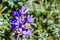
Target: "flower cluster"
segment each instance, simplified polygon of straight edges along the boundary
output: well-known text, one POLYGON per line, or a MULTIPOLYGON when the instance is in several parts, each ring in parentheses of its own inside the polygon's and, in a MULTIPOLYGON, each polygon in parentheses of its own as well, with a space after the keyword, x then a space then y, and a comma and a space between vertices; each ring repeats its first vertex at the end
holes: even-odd
POLYGON ((21 34, 25 36, 29 36, 32 32, 32 30, 28 28, 27 29, 24 25, 27 23, 30 24, 34 22, 34 18, 31 17, 33 16, 28 15, 27 17, 26 14, 30 9, 31 8, 27 8, 25 11, 24 5, 23 7, 22 5, 18 11, 13 11, 12 14, 14 17, 9 19, 9 20, 11 24, 10 25, 10 29, 12 30, 16 30, 17 31, 14 36, 16 38, 18 38, 19 34, 21 34))

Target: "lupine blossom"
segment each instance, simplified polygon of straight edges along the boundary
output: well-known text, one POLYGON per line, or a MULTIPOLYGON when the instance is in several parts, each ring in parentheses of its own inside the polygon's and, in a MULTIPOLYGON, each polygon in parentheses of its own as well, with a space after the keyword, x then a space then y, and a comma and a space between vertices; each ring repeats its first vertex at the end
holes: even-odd
MULTIPOLYGON (((24 36, 30 36, 32 32, 32 30, 28 28, 27 29, 24 25, 25 23, 29 23, 30 24, 34 22, 34 18, 31 18, 33 17, 28 15, 27 17, 26 14, 30 9, 31 8, 27 8, 25 11, 24 5, 23 7, 22 5, 18 11, 13 11, 12 14, 14 17, 15 18, 10 18, 9 20, 11 24, 10 25, 10 29, 12 29, 13 31, 13 29, 17 30, 17 34, 16 32, 14 36, 16 38, 18 38, 19 33, 20 33, 24 36)), ((22 39, 21 38, 21 40, 22 40, 22 39)))

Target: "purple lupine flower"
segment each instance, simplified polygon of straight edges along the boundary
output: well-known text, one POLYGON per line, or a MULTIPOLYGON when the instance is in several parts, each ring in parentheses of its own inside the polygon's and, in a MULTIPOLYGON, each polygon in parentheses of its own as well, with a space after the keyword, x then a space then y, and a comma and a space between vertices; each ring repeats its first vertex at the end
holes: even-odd
POLYGON ((16 18, 11 18, 8 20, 12 23, 13 23, 17 22, 16 18))
POLYGON ((31 35, 32 31, 32 30, 24 28, 18 28, 18 33, 22 32, 23 35, 27 36, 31 35))
POLYGON ((26 14, 30 9, 31 8, 27 8, 25 11, 26 14))
POLYGON ((22 31, 25 31, 26 29, 22 27, 22 31))
POLYGON ((17 11, 18 16, 21 16, 22 14, 20 10, 17 11))
POLYGON ((14 16, 16 16, 17 12, 15 11, 13 11, 12 14, 14 16))
POLYGON ((21 10, 21 12, 24 12, 25 8, 24 6, 20 6, 21 10))
POLYGON ((31 35, 32 31, 33 30, 28 29, 27 34, 29 37, 31 35))
POLYGON ((22 32, 22 28, 18 28, 18 33, 21 33, 22 32))
POLYGON ((16 25, 19 25, 21 19, 19 17, 15 17, 17 21, 18 22, 13 23, 16 25))
POLYGON ((26 30, 25 28, 21 27, 19 28, 18 29, 18 33, 20 33, 21 31, 21 33, 26 30))
POLYGON ((21 16, 21 11, 19 9, 17 12, 15 11, 12 12, 12 15, 15 16, 21 16))
POLYGON ((33 18, 30 16, 25 18, 25 22, 30 23, 30 24, 34 22, 34 18, 33 18))
POLYGON ((19 7, 22 9, 20 10, 22 14, 26 14, 30 9, 31 8, 27 8, 26 11, 24 6, 19 7))
POLYGON ((25 30, 21 33, 26 36, 30 36, 32 32, 32 30, 28 29, 25 30))
MULTIPOLYGON (((34 22, 34 18, 31 18, 33 17, 28 15, 28 17, 26 17, 26 13, 31 9, 29 8, 28 8, 25 10, 24 6, 21 6, 21 10, 20 8, 17 12, 15 11, 13 11, 12 14, 14 17, 15 18, 10 18, 10 22, 13 24, 10 25, 10 29, 16 29, 17 30, 17 34, 16 32, 14 36, 16 38, 18 38, 18 32, 20 34, 21 32, 23 36, 30 36, 32 32, 32 30, 27 28, 25 28, 24 24, 27 23, 31 24, 32 23, 34 22)), ((24 38, 21 38, 21 40, 24 40, 24 38)))
POLYGON ((10 24, 10 29, 12 29, 12 30, 16 28, 16 25, 14 24, 10 24))
POLYGON ((15 33, 14 38, 17 39, 19 35, 17 34, 19 33, 15 33))
POLYGON ((26 35, 25 36, 28 34, 26 33, 28 32, 24 31, 23 30, 22 35, 26 35))
POLYGON ((19 26, 19 28, 22 28, 22 23, 20 23, 19 26))

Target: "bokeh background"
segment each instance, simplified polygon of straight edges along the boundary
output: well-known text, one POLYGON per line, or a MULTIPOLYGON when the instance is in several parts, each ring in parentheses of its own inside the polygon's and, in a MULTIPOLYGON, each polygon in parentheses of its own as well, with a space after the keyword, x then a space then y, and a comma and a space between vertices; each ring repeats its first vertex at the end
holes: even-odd
POLYGON ((33 31, 31 35, 29 36, 27 36, 23 39, 28 40, 60 40, 60 0, 0 0, 0 40, 15 40, 13 36, 11 34, 13 31, 10 30, 9 25, 10 25, 9 18, 11 18, 12 17, 11 12, 14 10, 18 10, 20 7, 20 5, 24 5, 26 8, 29 7, 31 8, 29 12, 28 13, 29 15, 33 15, 34 21, 34 23, 30 25, 26 25, 27 28, 29 28, 33 29, 33 31))

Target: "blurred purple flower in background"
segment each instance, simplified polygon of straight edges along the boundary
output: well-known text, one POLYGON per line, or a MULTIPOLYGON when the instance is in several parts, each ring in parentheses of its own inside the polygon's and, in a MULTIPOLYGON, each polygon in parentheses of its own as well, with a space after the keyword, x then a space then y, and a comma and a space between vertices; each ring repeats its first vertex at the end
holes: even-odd
MULTIPOLYGON (((16 32, 14 36, 16 38, 18 38, 18 33, 20 33, 25 36, 30 36, 32 32, 32 30, 23 26, 25 23, 29 23, 30 24, 34 22, 34 18, 31 17, 33 16, 28 15, 27 17, 26 14, 30 9, 31 8, 28 8, 25 10, 24 6, 21 6, 19 10, 17 12, 15 11, 12 12, 12 14, 14 17, 15 18, 10 18, 9 20, 11 24, 10 25, 10 29, 12 29, 13 31, 13 29, 17 30, 17 34, 16 32), (25 16, 24 17, 24 15, 25 15, 25 16)), ((24 38, 20 39, 23 40, 23 39, 24 38)))

